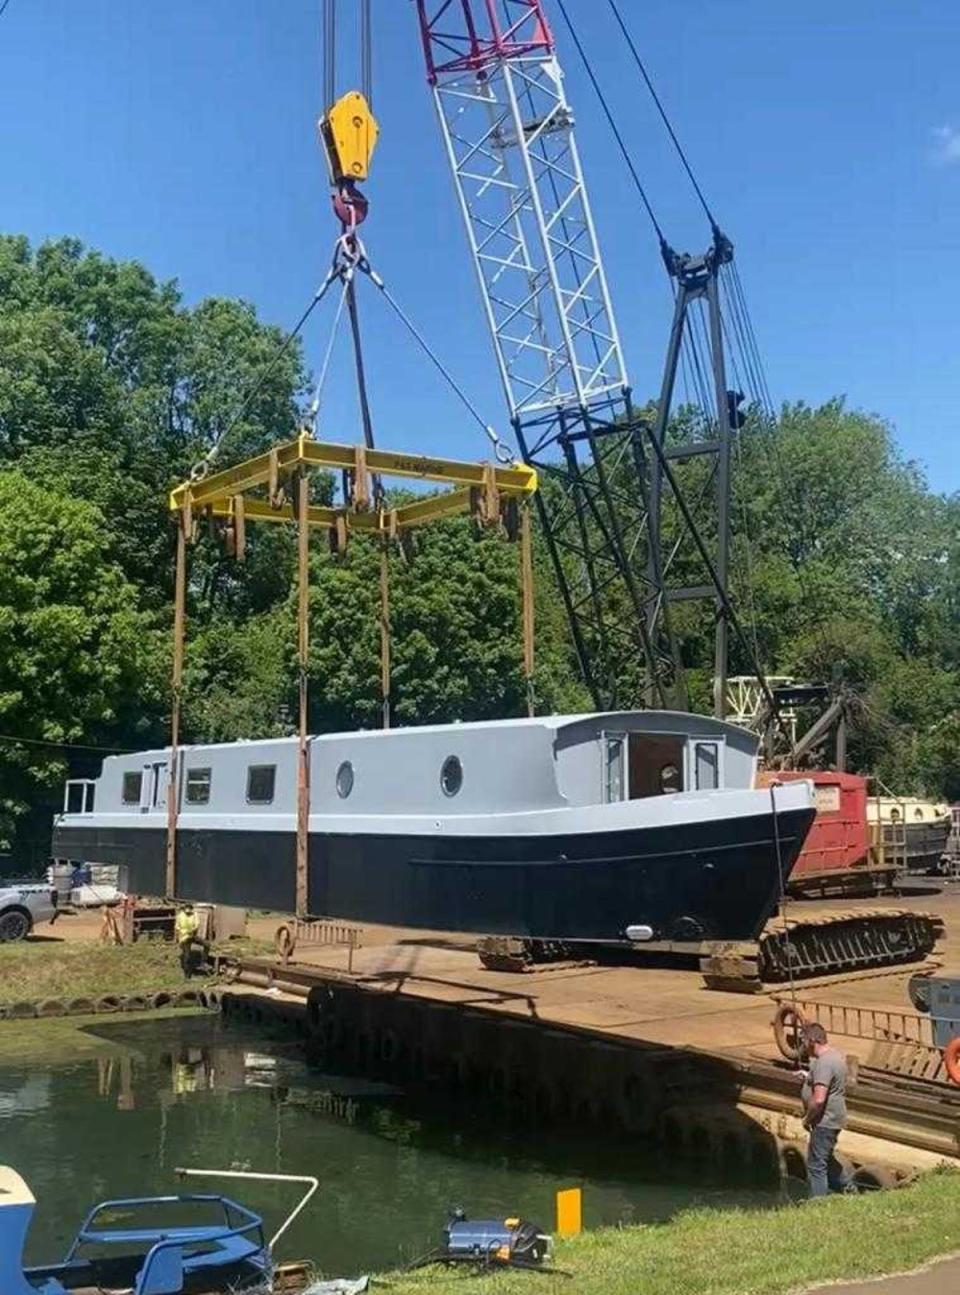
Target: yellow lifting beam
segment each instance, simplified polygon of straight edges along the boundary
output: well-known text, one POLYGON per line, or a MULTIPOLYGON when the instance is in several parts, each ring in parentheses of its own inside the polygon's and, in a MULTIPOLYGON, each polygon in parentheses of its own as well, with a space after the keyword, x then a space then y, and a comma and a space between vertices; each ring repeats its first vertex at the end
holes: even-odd
POLYGON ((490 522, 495 521, 496 497, 523 499, 537 491, 537 472, 526 464, 506 465, 454 460, 430 456, 318 441, 305 434, 251 459, 201 479, 181 483, 170 493, 170 511, 207 512, 216 517, 234 517, 241 498, 244 522, 272 521, 289 522, 296 519, 291 491, 283 491, 283 482, 290 482, 300 470, 323 468, 344 471, 351 475, 353 502, 337 507, 308 507, 309 526, 331 530, 339 525, 358 532, 391 534, 431 521, 477 509, 490 522), (392 509, 367 507, 372 499, 368 478, 370 474, 432 482, 454 488, 392 509), (265 497, 250 497, 247 492, 267 487, 265 497))

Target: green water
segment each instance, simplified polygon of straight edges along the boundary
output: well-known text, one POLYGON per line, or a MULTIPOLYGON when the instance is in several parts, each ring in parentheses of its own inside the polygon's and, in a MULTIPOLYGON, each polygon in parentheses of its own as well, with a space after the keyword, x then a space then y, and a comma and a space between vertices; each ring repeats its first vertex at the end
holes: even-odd
MULTIPOLYGON (((585 1138, 515 1126, 506 1129, 482 1106, 423 1104, 387 1086, 320 1073, 307 1067, 296 1044, 243 1030, 206 1015, 98 1024, 89 1028, 104 1041, 101 1053, 71 1059, 71 1044, 54 1032, 42 1065, 3 1062, 3 1031, 18 1027, 0 1026, 0 1161, 14 1165, 30 1183, 38 1202, 29 1243, 28 1263, 60 1257, 87 1207, 102 1198, 177 1191, 176 1165, 316 1174, 321 1189, 279 1245, 279 1258, 310 1257, 328 1274, 395 1267, 435 1245, 450 1206, 462 1205, 472 1216, 522 1215, 550 1228, 557 1188, 583 1186, 585 1225, 664 1220, 688 1204, 765 1204, 777 1199, 775 1189, 705 1180, 703 1167, 672 1163, 616 1136, 585 1138)), ((296 1189, 245 1183, 221 1186, 277 1226, 296 1199, 296 1189)), ((20 1028, 43 1031, 45 1024, 31 1022, 20 1028)), ((213 1180, 191 1189, 218 1190, 213 1180)))

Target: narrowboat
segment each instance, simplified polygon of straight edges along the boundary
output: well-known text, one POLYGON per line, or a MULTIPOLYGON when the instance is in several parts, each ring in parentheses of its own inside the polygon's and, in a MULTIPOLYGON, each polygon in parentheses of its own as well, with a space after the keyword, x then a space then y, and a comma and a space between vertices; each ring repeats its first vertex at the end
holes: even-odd
MULTIPOLYGON (((643 710, 324 734, 309 740, 310 809, 307 890, 309 914, 390 925, 558 940, 750 940, 757 936, 775 907, 814 816, 812 786, 804 781, 756 789, 757 737, 734 725, 689 713, 643 710)), ((295 910, 298 739, 286 738, 181 747, 177 799, 175 897, 291 913, 295 910)), ((68 783, 63 813, 54 826, 53 855, 120 865, 122 890, 151 895, 164 895, 169 749, 107 757, 97 780, 68 783)))

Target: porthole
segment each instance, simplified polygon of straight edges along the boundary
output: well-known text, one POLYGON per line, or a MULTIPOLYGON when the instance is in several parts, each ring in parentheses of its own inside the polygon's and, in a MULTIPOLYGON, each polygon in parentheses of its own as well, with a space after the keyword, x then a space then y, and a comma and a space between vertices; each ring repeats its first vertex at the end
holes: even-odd
POLYGON ((454 755, 446 757, 441 769, 440 782, 442 790, 446 796, 455 796, 461 788, 463 779, 463 771, 460 759, 454 755))
POLYGON ((338 768, 336 776, 336 788, 338 796, 345 799, 350 795, 354 784, 354 772, 353 767, 350 761, 343 761, 338 768))

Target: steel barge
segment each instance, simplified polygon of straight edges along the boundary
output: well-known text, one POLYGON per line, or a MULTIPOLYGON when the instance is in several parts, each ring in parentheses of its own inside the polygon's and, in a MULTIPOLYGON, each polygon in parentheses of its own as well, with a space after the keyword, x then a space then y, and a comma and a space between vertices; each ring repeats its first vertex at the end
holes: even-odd
MULTIPOLYGON (((754 790, 758 740, 744 729, 706 717, 663 710, 535 718, 324 735, 310 739, 308 909, 311 914, 394 925, 564 940, 747 940, 756 938, 773 910, 815 814, 811 785, 805 782, 754 790)), ((295 911, 297 740, 281 739, 181 747, 175 888, 177 897, 287 912, 295 911)), ((169 750, 107 757, 96 781, 68 783, 64 812, 54 825, 54 856, 119 864, 124 889, 140 894, 164 894, 169 750)))

